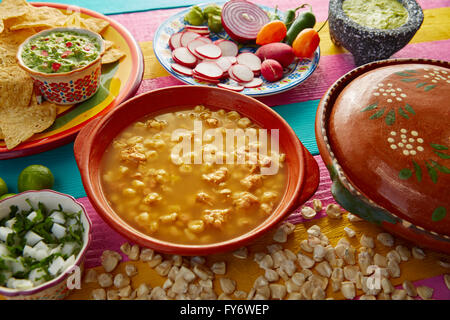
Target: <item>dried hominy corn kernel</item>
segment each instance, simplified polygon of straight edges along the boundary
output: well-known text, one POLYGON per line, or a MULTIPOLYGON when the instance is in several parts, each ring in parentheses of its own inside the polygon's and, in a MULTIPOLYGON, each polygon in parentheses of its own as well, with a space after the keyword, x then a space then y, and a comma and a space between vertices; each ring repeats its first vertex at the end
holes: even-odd
POLYGON ((140 247, 136 244, 132 246, 128 255, 128 258, 135 261, 139 259, 140 247))
POLYGON ((270 282, 274 282, 278 281, 280 277, 278 273, 275 270, 271 269, 266 269, 264 275, 266 279, 270 282))
POLYGON ((97 277, 98 277, 97 273, 95 269, 89 269, 86 273, 84 280, 85 283, 92 283, 97 282, 97 277))
POLYGON ((311 253, 312 251, 313 253, 313 248, 309 245, 307 240, 305 239, 306 240, 302 240, 300 244, 300 248, 307 252, 311 253))
POLYGON ((317 199, 313 199, 312 203, 314 211, 319 212, 321 211, 323 207, 322 208, 322 204, 321 200, 317 199))
POLYGON ((377 236, 377 240, 385 246, 390 247, 392 247, 394 244, 394 238, 391 234, 387 233, 379 233, 377 236))
POLYGON ((114 270, 117 266, 120 260, 121 261, 122 260, 122 256, 118 253, 114 251, 108 250, 104 250, 101 257, 102 265, 106 272, 110 272, 114 270))
POLYGON ((391 294, 395 289, 391 282, 388 278, 382 278, 381 282, 381 286, 385 294, 391 294))
POLYGON ((300 253, 299 252, 297 256, 299 265, 304 269, 308 269, 314 266, 315 262, 314 260, 307 256, 300 253))
POLYGON ((417 296, 417 292, 416 288, 412 282, 408 280, 405 280, 402 285, 403 289, 406 291, 407 295, 411 297, 415 297, 417 296))
POLYGON ((342 211, 339 205, 335 204, 329 204, 326 209, 326 212, 327 216, 333 219, 341 219, 342 215, 342 211))
POLYGON ((420 248, 417 247, 413 247, 412 250, 412 256, 416 259, 421 260, 425 259, 426 256, 424 251, 420 248))
POLYGON ((445 274, 444 277, 444 281, 448 289, 450 290, 450 274, 445 274))
POLYGON ((407 295, 405 290, 403 290, 395 289, 391 296, 392 300, 405 300, 407 295))
POLYGON ((276 242, 281 243, 285 243, 287 240, 287 236, 288 236, 284 228, 280 227, 275 231, 275 232, 273 236, 273 240, 276 242))
POLYGON ((304 206, 301 210, 301 214, 303 218, 307 219, 311 219, 315 217, 317 213, 314 209, 308 206, 304 206))
POLYGON ((357 222, 362 221, 364 220, 355 215, 350 213, 349 214, 348 212, 347 217, 350 222, 357 222))
POLYGON ((401 245, 397 245, 395 249, 399 254, 401 258, 402 261, 408 261, 411 256, 411 253, 407 247, 401 245))
POLYGON ((154 255, 154 250, 147 248, 145 248, 141 250, 139 259, 142 261, 147 262, 152 260, 154 255))
POLYGON ((434 290, 435 289, 425 286, 420 286, 416 288, 417 290, 418 295, 424 300, 428 300, 432 298, 434 290))
POLYGON ((215 262, 211 267, 211 271, 216 274, 223 275, 226 273, 226 263, 222 261, 223 262, 215 262))
POLYGON ((137 275, 138 273, 136 266, 133 264, 127 264, 125 267, 125 272, 127 275, 127 276, 131 277, 137 275))
POLYGON ((93 300, 105 300, 106 298, 106 293, 105 289, 95 289, 91 292, 91 296, 93 300))
POLYGON ((371 248, 373 249, 375 246, 373 238, 369 237, 364 234, 361 236, 360 243, 361 245, 366 247, 371 248))
POLYGON ((344 230, 346 232, 347 236, 351 238, 355 237, 356 234, 354 230, 348 227, 345 227, 344 230))
POLYGON ((239 259, 247 259, 248 255, 248 249, 245 247, 241 247, 233 252, 233 256, 239 259))
POLYGON ((287 292, 286 288, 284 285, 280 284, 270 284, 269 286, 272 300, 273 299, 280 300, 284 298, 287 292))
POLYGON ((154 268, 158 266, 162 261, 162 256, 158 254, 157 254, 153 256, 151 260, 148 261, 148 264, 150 268, 154 268))
POLYGON ((356 292, 355 287, 353 282, 347 281, 343 281, 341 284, 341 292, 344 296, 345 298, 350 300, 355 298, 356 292))
POLYGON ((123 273, 118 273, 114 278, 114 286, 119 289, 120 289, 130 284, 130 280, 128 276, 121 274, 123 273))
POLYGON ((110 287, 113 283, 113 277, 111 274, 105 273, 103 273, 98 276, 98 282, 101 287, 104 288, 110 287))

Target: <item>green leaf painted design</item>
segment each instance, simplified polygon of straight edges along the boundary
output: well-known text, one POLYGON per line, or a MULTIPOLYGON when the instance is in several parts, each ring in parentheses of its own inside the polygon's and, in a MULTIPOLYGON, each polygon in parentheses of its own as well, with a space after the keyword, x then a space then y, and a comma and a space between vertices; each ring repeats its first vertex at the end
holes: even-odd
POLYGON ((413 74, 405 73, 407 72, 405 69, 406 72, 396 72, 395 74, 400 76, 407 77, 413 76, 413 74))
POLYGON ((450 169, 442 165, 439 165, 441 164, 435 162, 434 167, 440 171, 441 172, 446 174, 450 174, 450 169))
POLYGON ((416 86, 416 88, 419 88, 424 86, 428 83, 424 82, 420 82, 422 83, 418 83, 416 86))
POLYGON ((360 111, 362 112, 369 111, 374 109, 377 108, 378 104, 379 103, 375 103, 373 104, 372 104, 368 106, 362 110, 360 111))
POLYGON ((449 155, 436 151, 433 152, 441 158, 445 160, 446 160, 450 159, 450 155, 449 155))
POLYGON ((412 171, 409 169, 406 168, 402 169, 399 173, 399 178, 403 180, 405 180, 409 179, 412 175, 412 171))
POLYGON ((385 118, 385 120, 386 124, 390 126, 391 125, 395 122, 395 112, 396 111, 392 110, 388 112, 385 118))
POLYGON ((435 144, 430 144, 431 147, 436 150, 448 150, 448 147, 444 146, 445 145, 435 144))
POLYGON ((382 109, 373 114, 369 119, 377 119, 381 117, 384 113, 385 112, 385 108, 382 109))
POLYGON ((427 169, 428 173, 430 177, 433 182, 433 183, 437 183, 438 177, 437 172, 434 167, 429 164, 429 163, 425 161, 425 162, 427 169))
POLYGON ((404 78, 406 79, 402 79, 401 81, 406 82, 410 83, 408 82, 414 82, 418 80, 417 78, 404 78))
POLYGON ((411 73, 417 73, 417 70, 405 70, 406 72, 411 73))
POLYGON ((415 115, 415 112, 413 108, 408 104, 406 104, 405 107, 406 110, 414 115, 415 115))
POLYGON ((398 110, 399 115, 406 119, 410 119, 409 118, 408 114, 404 111, 402 107, 401 106, 398 110))
POLYGON ((446 214, 447 214, 446 209, 445 207, 441 206, 439 207, 437 207, 433 212, 432 217, 432 221, 436 222, 440 221, 445 218, 446 214))
POLYGON ((422 181, 422 170, 421 168, 416 161, 412 160, 414 161, 412 161, 413 163, 416 177, 419 183, 420 182, 422 181))
POLYGON ((432 89, 436 87, 436 85, 427 85, 424 89, 425 92, 427 92, 432 89))

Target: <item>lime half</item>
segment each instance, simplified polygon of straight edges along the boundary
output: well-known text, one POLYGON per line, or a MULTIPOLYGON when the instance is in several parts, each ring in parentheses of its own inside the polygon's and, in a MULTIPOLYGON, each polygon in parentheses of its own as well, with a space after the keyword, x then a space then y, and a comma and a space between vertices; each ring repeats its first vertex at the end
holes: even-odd
POLYGON ((8 189, 7 185, 3 179, 1 177, 0 179, 0 196, 1 196, 8 193, 8 189))

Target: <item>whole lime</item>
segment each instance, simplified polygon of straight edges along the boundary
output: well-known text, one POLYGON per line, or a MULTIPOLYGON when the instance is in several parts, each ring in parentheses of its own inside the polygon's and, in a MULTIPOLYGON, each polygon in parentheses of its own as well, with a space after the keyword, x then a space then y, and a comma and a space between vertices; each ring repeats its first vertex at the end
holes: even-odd
POLYGON ((54 177, 51 171, 46 167, 42 165, 30 165, 23 170, 20 174, 18 180, 18 189, 20 193, 27 190, 32 190, 51 189, 54 183, 54 177))
POLYGON ((3 179, 1 177, 0 180, 0 196, 8 193, 8 189, 7 185, 3 179))
POLYGON ((13 193, 8 193, 6 194, 2 194, 4 195, 0 196, 0 200, 2 200, 15 195, 17 194, 13 193))

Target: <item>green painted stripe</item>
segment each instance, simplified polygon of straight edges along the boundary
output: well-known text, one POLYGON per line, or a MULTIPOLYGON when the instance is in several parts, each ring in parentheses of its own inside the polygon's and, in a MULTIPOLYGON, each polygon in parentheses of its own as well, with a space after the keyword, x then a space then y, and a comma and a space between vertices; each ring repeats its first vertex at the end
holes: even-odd
POLYGON ((318 155, 319 153, 315 137, 315 121, 316 111, 320 100, 310 100, 310 101, 295 103, 273 107, 273 109, 281 115, 289 124, 293 129, 305 147, 314 155, 318 155))

